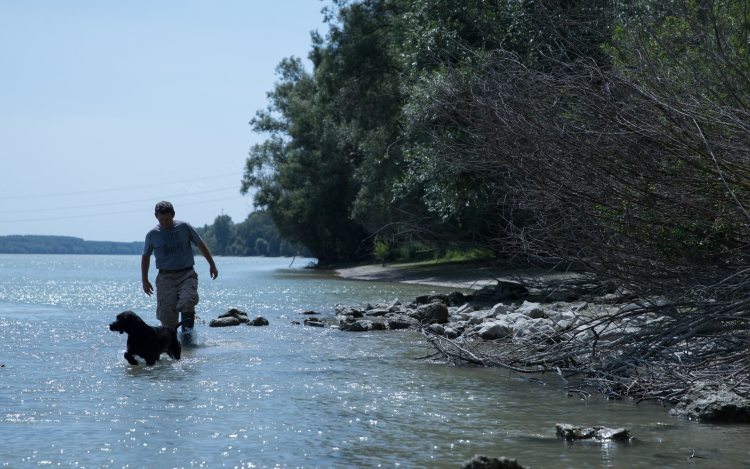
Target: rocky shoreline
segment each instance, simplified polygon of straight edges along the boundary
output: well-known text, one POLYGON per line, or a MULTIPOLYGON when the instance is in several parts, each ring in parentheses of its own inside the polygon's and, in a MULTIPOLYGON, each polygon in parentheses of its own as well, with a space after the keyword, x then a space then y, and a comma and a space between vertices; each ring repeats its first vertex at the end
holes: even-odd
MULTIPOLYGON (((448 359, 458 363, 463 359, 469 363, 491 366, 505 366, 490 359, 483 362, 453 355, 437 342, 452 344, 496 344, 500 347, 509 344, 548 344, 552 342, 575 342, 611 345, 657 327, 669 319, 656 313, 666 305, 658 300, 644 301, 629 301, 631 295, 622 291, 600 297, 574 301, 537 302, 525 300, 529 293, 522 285, 511 282, 501 282, 493 287, 486 287, 468 296, 460 292, 419 296, 412 301, 403 302, 396 298, 387 303, 368 303, 363 306, 356 306, 339 304, 335 306, 336 321, 325 321, 311 316, 303 321, 307 326, 336 328, 346 332, 359 332, 385 330, 409 330, 421 332, 431 344, 448 359)), ((738 395, 726 386, 702 380, 691 383, 689 388, 678 400, 663 399, 664 403, 677 404, 669 415, 708 422, 729 422, 750 423, 750 400, 738 395)), ((559 365, 552 368, 532 367, 518 371, 530 373, 556 370, 562 374, 559 365)))

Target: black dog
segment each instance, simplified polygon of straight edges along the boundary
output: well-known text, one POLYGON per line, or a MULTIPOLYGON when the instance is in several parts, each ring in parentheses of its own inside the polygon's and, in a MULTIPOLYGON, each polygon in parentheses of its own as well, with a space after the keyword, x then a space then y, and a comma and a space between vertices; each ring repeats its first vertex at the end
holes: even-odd
POLYGON ((159 358, 161 353, 166 352, 173 360, 179 360, 181 355, 181 345, 177 338, 177 329, 183 324, 189 321, 189 319, 171 327, 165 326, 152 327, 145 323, 138 315, 131 311, 126 311, 117 315, 116 321, 109 325, 110 330, 122 333, 128 333, 127 348, 124 358, 132 365, 140 364, 134 357, 134 355, 144 358, 148 366, 152 366, 159 358))

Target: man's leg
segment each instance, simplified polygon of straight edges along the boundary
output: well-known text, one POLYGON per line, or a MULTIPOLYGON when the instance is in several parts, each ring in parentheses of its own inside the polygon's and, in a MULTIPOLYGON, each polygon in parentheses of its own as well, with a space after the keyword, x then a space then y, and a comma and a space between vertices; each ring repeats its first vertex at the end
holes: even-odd
POLYGON ((177 308, 181 313, 182 321, 189 321, 182 325, 183 339, 184 343, 191 343, 193 340, 193 336, 195 317, 195 306, 199 300, 197 289, 198 285, 198 274, 191 270, 180 281, 180 285, 178 293, 179 298, 177 308))
POLYGON ((163 326, 173 326, 179 323, 179 312, 177 308, 178 304, 178 293, 177 284, 171 276, 171 274, 162 274, 158 274, 155 282, 156 286, 157 308, 157 317, 163 326))

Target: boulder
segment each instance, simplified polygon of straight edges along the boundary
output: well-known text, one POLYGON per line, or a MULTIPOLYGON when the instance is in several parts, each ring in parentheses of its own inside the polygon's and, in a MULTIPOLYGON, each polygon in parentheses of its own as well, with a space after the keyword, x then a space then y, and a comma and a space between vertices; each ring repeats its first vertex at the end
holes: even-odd
POLYGON ((544 317, 544 310, 539 303, 534 303, 525 301, 516 311, 530 318, 539 318, 544 317))
POLYGON ((317 327, 325 327, 325 324, 317 318, 308 318, 304 320, 304 325, 308 326, 317 327))
POLYGON ((445 332, 445 328, 442 326, 438 324, 431 324, 425 328, 425 330, 434 334, 440 335, 442 336, 445 332))
POLYGON ((620 428, 614 429, 601 426, 587 427, 580 427, 568 424, 556 424, 556 432, 557 436, 566 440, 593 439, 603 441, 610 440, 627 442, 633 438, 632 434, 626 428, 620 428))
POLYGON ((308 315, 314 315, 321 314, 321 313, 310 310, 311 311, 304 311, 299 313, 299 314, 308 315))
POLYGON ((401 307, 401 303, 398 298, 396 298, 388 304, 385 309, 389 311, 390 312, 397 312, 401 310, 400 305, 401 307))
POLYGON ((474 311, 474 309, 469 303, 465 303, 456 310, 454 314, 457 314, 470 313, 474 311))
POLYGON ((734 393, 725 385, 719 386, 710 382, 703 381, 695 384, 680 401, 675 408, 670 411, 668 415, 709 422, 750 423, 750 401, 734 393))
POLYGON ((447 299, 450 304, 454 305, 458 305, 466 303, 470 298, 465 295, 461 292, 452 292, 447 295, 447 299))
POLYGON ((345 322, 339 325, 339 329, 343 331, 368 331, 373 329, 373 323, 368 320, 359 320, 352 322, 345 322))
POLYGON ((337 315, 349 316, 357 318, 360 318, 364 316, 364 312, 360 310, 348 306, 342 305, 337 305, 336 310, 337 315))
POLYGON ((458 312, 451 315, 449 320, 452 322, 467 321, 470 317, 471 313, 469 312, 464 312, 460 313, 458 312))
POLYGON ((419 321, 431 323, 443 323, 448 321, 449 317, 447 306, 445 304, 438 302, 434 302, 429 304, 420 306, 412 312, 408 313, 409 316, 419 321))
POLYGON ((475 455, 470 459, 463 462, 460 469, 527 469, 526 467, 521 465, 514 459, 506 459, 505 457, 497 458, 492 458, 482 455, 475 455))
POLYGON ((215 319, 211 319, 210 324, 209 322, 209 327, 222 327, 237 326, 241 324, 241 322, 238 318, 231 316, 222 317, 215 319))
POLYGON ((449 339, 453 339, 457 338, 460 334, 460 331, 456 330, 452 328, 445 328, 444 331, 443 336, 449 339))
POLYGON ((503 300, 513 300, 529 294, 528 289, 519 283, 507 281, 500 281, 495 285, 483 287, 474 294, 474 299, 484 302, 492 301, 497 302, 503 300))
MULTIPOLYGON (((248 320, 247 313, 241 311, 233 308, 218 316, 219 319, 231 317, 238 319, 240 323, 245 323, 249 322, 248 320)), ((222 327, 221 325, 217 327, 222 327)), ((213 326, 216 327, 218 326, 213 326)))
POLYGON ((383 316, 391 312, 389 309, 373 309, 366 311, 366 316, 370 316, 374 317, 383 316))
POLYGON ((261 317, 257 317, 252 320, 252 321, 248 322, 249 327, 250 326, 267 326, 269 325, 269 321, 265 318, 261 317))
POLYGON ((477 311, 469 314, 466 320, 471 324, 480 324, 484 322, 487 318, 491 317, 490 310, 480 310, 482 311, 477 311))
POLYGON ((513 311, 505 305, 501 303, 499 303, 495 305, 490 309, 490 313, 491 317, 496 317, 500 315, 504 315, 509 313, 513 311))
POLYGON ((485 323, 478 332, 480 337, 485 340, 493 340, 509 336, 512 332, 512 326, 504 322, 500 321, 485 323))
POLYGON ((414 326, 419 325, 419 321, 411 317, 404 314, 397 314, 387 319, 387 327, 390 329, 405 329, 414 326))
POLYGON ((422 295, 417 297, 415 301, 418 305, 427 304, 434 303, 432 302, 438 301, 448 306, 449 303, 448 296, 443 294, 431 294, 429 295, 422 295))

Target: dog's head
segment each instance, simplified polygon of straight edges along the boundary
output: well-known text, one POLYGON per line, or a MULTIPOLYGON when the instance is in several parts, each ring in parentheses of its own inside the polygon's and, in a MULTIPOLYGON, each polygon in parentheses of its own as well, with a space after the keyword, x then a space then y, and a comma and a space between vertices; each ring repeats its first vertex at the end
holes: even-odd
POLYGON ((131 311, 126 311, 117 315, 116 320, 109 325, 110 330, 122 333, 129 333, 133 330, 139 328, 140 324, 143 323, 142 319, 135 313, 131 311))

